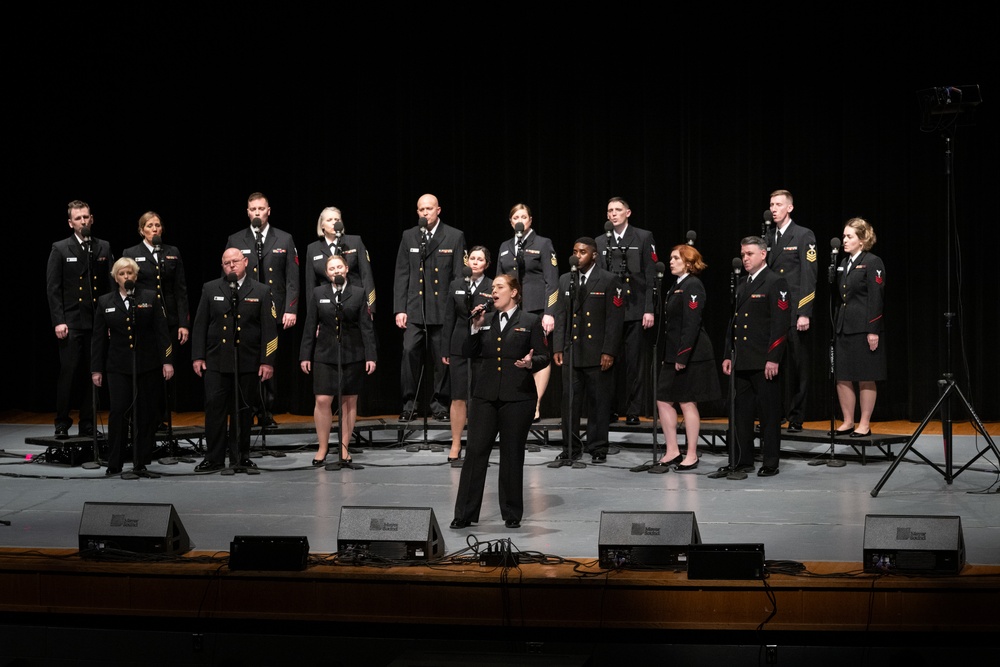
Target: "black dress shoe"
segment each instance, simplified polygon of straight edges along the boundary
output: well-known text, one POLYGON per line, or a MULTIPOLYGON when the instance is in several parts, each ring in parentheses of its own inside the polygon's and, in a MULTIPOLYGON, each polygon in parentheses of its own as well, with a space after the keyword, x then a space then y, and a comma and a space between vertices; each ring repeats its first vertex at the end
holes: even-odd
POLYGON ((676 465, 675 470, 678 471, 684 471, 693 470, 697 468, 699 464, 699 460, 697 460, 692 464, 688 465, 680 464, 676 465))
POLYGON ((592 454, 592 463, 598 464, 601 463, 605 463, 607 460, 607 455, 602 453, 592 454))
POLYGON ((447 460, 450 464, 451 463, 461 460, 461 459, 460 455, 459 457, 448 457, 447 460))
POLYGON ((278 428, 278 425, 271 414, 266 414, 258 417, 258 426, 264 429, 270 430, 274 430, 278 428))
POLYGON ((313 467, 317 467, 321 466, 325 464, 325 459, 313 459, 311 463, 313 467))
POLYGON ((609 417, 609 423, 615 423, 618 421, 619 417, 618 413, 611 413, 609 417))
POLYGON ((864 433, 860 433, 856 431, 851 432, 849 437, 854 438, 865 438, 871 436, 871 430, 864 433))
POLYGON ((399 416, 398 421, 403 422, 409 422, 414 418, 414 414, 413 410, 403 410, 399 416))
POLYGON ((505 527, 509 529, 514 529, 520 527, 520 520, 516 519, 507 519, 505 522, 505 527))
POLYGON ((803 428, 803 424, 798 422, 790 422, 787 429, 787 432, 792 433, 798 433, 802 432, 803 428))
POLYGON ((580 458, 580 455, 573 456, 566 452, 562 452, 557 455, 555 460, 560 461, 565 461, 576 460, 580 458))
POLYGON ((829 436, 846 437, 853 433, 853 428, 846 430, 831 430, 827 432, 828 437, 829 436))
POLYGON ((252 468, 256 469, 257 467, 255 463, 248 457, 240 459, 239 467, 246 468, 252 468))
POLYGON ((222 470, 225 466, 224 464, 212 462, 206 459, 202 461, 202 462, 195 466, 195 472, 212 472, 222 470))
POLYGON ((778 475, 779 471, 778 467, 763 466, 757 471, 757 475, 761 477, 768 477, 778 475))
POLYGON ((638 415, 628 415, 625 422, 627 424, 625 425, 636 426, 640 425, 640 420, 638 415))
POLYGON ((122 472, 122 468, 110 468, 110 467, 106 469, 105 476, 110 477, 119 475, 122 472))
POLYGON ((469 521, 457 519, 453 519, 449 527, 452 529, 459 530, 469 527, 472 523, 469 521))
POLYGON ((440 411, 433 414, 434 420, 441 421, 445 422, 450 421, 450 416, 446 411, 440 411))
POLYGON ((56 426, 55 428, 54 437, 60 440, 67 439, 69 438, 68 427, 64 426, 56 426))

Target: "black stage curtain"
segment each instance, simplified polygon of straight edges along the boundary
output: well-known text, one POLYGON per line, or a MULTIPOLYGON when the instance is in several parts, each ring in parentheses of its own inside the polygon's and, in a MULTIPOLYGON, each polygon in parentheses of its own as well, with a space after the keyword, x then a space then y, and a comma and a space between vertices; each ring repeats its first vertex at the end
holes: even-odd
MULTIPOLYGON (((269 46, 254 47, 235 29, 208 29, 90 32, 89 48, 76 50, 68 19, 57 34, 40 27, 37 44, 59 71, 17 71, 8 107, 17 117, 8 130, 13 168, 7 238, 16 240, 10 304, 4 407, 51 412, 58 359, 44 295, 44 269, 50 243, 67 235, 65 203, 77 197, 91 203, 96 235, 109 240, 116 255, 139 240, 136 221, 145 210, 156 210, 165 224, 164 241, 179 246, 187 271, 193 317, 203 282, 217 277, 226 236, 248 224, 244 206, 249 193, 262 190, 271 200, 271 224, 294 235, 302 263, 322 207, 340 207, 348 232, 361 234, 369 248, 377 280, 380 363, 359 401, 360 415, 398 413, 401 333, 392 323, 393 267, 401 232, 416 223, 416 200, 426 191, 439 196, 442 220, 465 231, 467 242, 496 249, 511 232, 506 213, 518 201, 532 206, 536 231, 553 239, 563 272, 576 237, 602 234, 607 200, 616 195, 630 201, 633 225, 653 230, 662 262, 691 229, 707 262, 707 328, 720 355, 729 311, 730 266, 743 236, 760 233, 770 191, 785 188, 795 196, 793 219, 816 232, 819 276, 812 336, 812 376, 807 418, 826 419, 834 402, 825 364, 830 336, 829 244, 853 215, 872 222, 888 273, 886 319, 890 378, 880 389, 875 420, 921 420, 937 399, 939 378, 949 369, 984 421, 1000 419, 997 256, 998 98, 984 39, 957 40, 947 49, 929 49, 921 36, 873 41, 859 51, 797 35, 782 58, 752 57, 764 44, 731 44, 723 65, 705 35, 687 38, 688 50, 648 42, 619 58, 581 48, 537 47, 500 60, 488 45, 440 48, 405 50, 387 66, 373 48, 324 53, 321 38, 304 54, 295 49, 315 37, 271 32, 269 46), (948 85, 979 85, 984 103, 926 128, 917 91, 948 85)), ((296 375, 286 398, 293 413, 311 415, 311 382, 293 364, 277 372, 296 375)), ((186 363, 178 371, 178 410, 202 409, 201 383, 186 363)), ((707 416, 723 416, 722 404, 705 408, 707 416)), ((289 337, 297 352, 302 324, 289 337)), ((553 373, 550 394, 561 390, 557 372, 553 373)))

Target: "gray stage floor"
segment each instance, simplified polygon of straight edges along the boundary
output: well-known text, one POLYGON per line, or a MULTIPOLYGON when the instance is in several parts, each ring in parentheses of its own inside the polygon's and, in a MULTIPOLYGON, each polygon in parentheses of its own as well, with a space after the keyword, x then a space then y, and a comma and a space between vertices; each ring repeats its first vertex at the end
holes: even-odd
MULTIPOLYGON (((738 481, 706 478, 706 474, 726 463, 725 449, 700 446, 701 464, 697 471, 657 475, 629 470, 651 459, 652 436, 647 433, 613 434, 620 451, 603 464, 578 469, 546 467, 559 451, 556 431, 553 443, 526 455, 525 477, 526 511, 521 529, 506 530, 498 512, 496 490, 497 452, 493 459, 480 523, 460 532, 448 529, 460 471, 446 463, 447 450, 408 452, 396 442, 396 431, 377 431, 353 458, 362 470, 328 471, 310 467, 316 437, 308 435, 271 435, 266 445, 287 455, 257 457, 260 475, 193 474, 194 463, 150 466, 163 477, 130 481, 104 477, 104 471, 31 461, 47 448, 25 444, 25 438, 51 436, 51 426, 0 424, 0 519, 11 523, 0 527, 0 546, 18 548, 76 548, 84 502, 172 503, 197 550, 228 551, 234 535, 305 535, 314 554, 336 552, 340 507, 366 505, 432 508, 444 535, 447 553, 459 551, 470 541, 510 538, 515 549, 588 560, 597 558, 601 511, 694 511, 703 542, 763 542, 767 560, 860 562, 866 514, 960 515, 969 563, 1000 565, 1000 499, 996 458, 990 451, 947 485, 943 476, 911 453, 885 480, 890 463, 871 447, 867 465, 846 456, 851 451, 838 446, 837 458, 850 458, 845 467, 810 466, 808 462, 827 453, 827 445, 784 442, 779 476, 738 481), (870 494, 884 478, 876 498, 870 494)), ((954 436, 956 471, 988 444, 982 438, 954 436)), ((941 435, 922 435, 913 448, 944 467, 941 435)), ((447 432, 429 431, 429 440, 447 438, 447 432)))

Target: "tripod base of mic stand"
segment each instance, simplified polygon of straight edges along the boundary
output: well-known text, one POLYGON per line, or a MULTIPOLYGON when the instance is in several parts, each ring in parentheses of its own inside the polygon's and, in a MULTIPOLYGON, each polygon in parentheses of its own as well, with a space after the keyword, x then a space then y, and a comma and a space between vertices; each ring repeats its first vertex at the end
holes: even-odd
POLYGON ((97 461, 89 461, 81 464, 81 468, 86 469, 99 469, 105 466, 101 462, 97 461))
POLYGON ((647 472, 653 468, 653 464, 643 464, 630 468, 630 472, 634 472, 636 473, 643 472, 647 472))
POLYGON ((443 447, 436 445, 413 445, 405 447, 405 451, 410 452, 427 451, 427 450, 438 453, 443 451, 443 447))
POLYGON ((260 470, 255 466, 247 466, 236 465, 223 469, 220 473, 221 476, 232 476, 238 473, 244 473, 248 475, 260 475, 260 470))
POLYGON ((138 470, 132 469, 121 474, 121 479, 126 480, 136 480, 141 478, 154 479, 160 479, 160 475, 147 470, 138 470))
POLYGON ((835 467, 837 468, 846 466, 846 461, 835 458, 834 447, 832 443, 828 452, 813 460, 808 462, 808 466, 818 466, 825 465, 828 467, 835 467), (830 458, 826 459, 822 457, 829 456, 830 458))
POLYGON ((345 469, 354 470, 360 470, 364 469, 364 466, 351 462, 339 461, 335 461, 324 466, 324 470, 329 471, 337 471, 345 469))

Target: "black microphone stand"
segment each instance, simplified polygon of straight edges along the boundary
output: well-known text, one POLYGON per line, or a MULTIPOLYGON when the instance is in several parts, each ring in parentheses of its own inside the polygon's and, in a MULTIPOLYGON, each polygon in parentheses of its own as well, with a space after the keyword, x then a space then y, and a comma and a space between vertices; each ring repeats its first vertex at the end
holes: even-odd
MULTIPOLYGON (((80 467, 88 469, 96 469, 102 467, 100 456, 97 423, 98 387, 91 382, 91 394, 93 429, 92 438, 93 461, 83 463, 80 467)), ((94 312, 97 306, 93 288, 94 280, 94 263, 92 238, 89 227, 85 227, 81 234, 86 249, 88 261, 88 287, 90 291, 92 313, 91 322, 93 323, 94 312)))
MULTIPOLYGON (((233 381, 233 399, 230 429, 234 434, 234 438, 230 440, 229 452, 230 466, 219 473, 228 476, 240 472, 248 474, 259 474, 259 470, 254 467, 243 467, 240 449, 241 443, 240 413, 241 409, 240 372, 240 355, 239 350, 240 342, 239 331, 234 324, 233 341, 233 362, 234 366, 233 381)), ((233 321, 236 322, 238 317, 238 283, 235 279, 230 282, 231 292, 231 299, 230 304, 233 321)))
POLYGON ((336 433, 337 451, 337 460, 324 466, 325 470, 332 471, 346 469, 363 469, 363 466, 357 465, 343 459, 341 445, 343 437, 343 380, 342 376, 343 368, 342 362, 343 344, 342 330, 343 326, 343 306, 341 300, 341 296, 344 283, 342 276, 336 276, 334 283, 337 351, 337 372, 338 376, 337 387, 337 399, 338 403, 337 412, 338 417, 336 433), (337 282, 336 278, 340 278, 341 282, 337 282))
POLYGON ((659 426, 657 396, 659 358, 658 353, 658 344, 662 330, 663 323, 662 318, 662 304, 659 294, 659 289, 664 273, 659 262, 657 268, 657 277, 652 286, 654 307, 655 330, 652 351, 652 409, 653 417, 652 440, 652 462, 631 468, 630 472, 644 472, 649 470, 659 461, 658 448, 658 430, 659 426))
POLYGON ((828 280, 831 290, 829 309, 831 329, 828 352, 828 377, 830 385, 830 412, 829 449, 827 453, 809 462, 808 465, 813 466, 826 465, 830 467, 845 467, 846 461, 835 458, 836 426, 836 413, 838 402, 836 386, 836 351, 835 347, 836 335, 836 321, 838 297, 837 292, 837 260, 840 243, 839 239, 835 237, 831 242, 831 263, 828 269, 828 280), (823 459, 828 455, 830 459, 823 459))
POLYGON ((736 387, 737 341, 734 331, 734 327, 740 303, 738 297, 740 286, 739 280, 741 261, 737 257, 733 262, 733 273, 731 283, 731 300, 733 308, 728 326, 728 334, 731 338, 730 349, 730 361, 728 415, 728 440, 729 470, 727 474, 710 473, 708 477, 725 477, 735 480, 746 479, 748 474, 736 472, 738 456, 739 441, 738 431, 736 423, 736 387))
POLYGON ((140 337, 134 292, 134 285, 130 286, 126 283, 126 294, 125 299, 132 329, 133 343, 131 351, 132 394, 131 407, 131 417, 129 427, 129 443, 131 444, 133 469, 122 474, 121 479, 132 480, 142 477, 159 479, 160 475, 145 470, 145 462, 140 456, 139 445, 137 434, 140 423, 138 392, 138 376, 137 351, 142 342, 140 337))
MULTIPOLYGON (((264 456, 271 456, 277 458, 285 457, 286 453, 267 449, 267 430, 271 428, 270 424, 274 422, 269 402, 273 403, 273 389, 269 390, 267 385, 275 383, 273 376, 270 380, 260 380, 260 394, 261 410, 258 417, 262 417, 260 427, 261 449, 249 455, 255 458, 260 458, 264 456)), ((266 285, 263 268, 263 261, 262 232, 260 228, 260 220, 256 218, 251 222, 254 230, 256 255, 257 259, 256 272, 258 281, 266 285)), ((280 331, 282 323, 278 321, 277 325, 280 331)), ((269 293, 273 302, 273 294, 269 288, 269 293)))
MULTIPOLYGON (((427 321, 427 312, 426 303, 428 287, 428 278, 425 272, 428 249, 428 233, 426 229, 426 220, 421 218, 419 223, 420 249, 420 274, 422 282, 421 293, 421 315, 424 331, 423 340, 424 354, 413 403, 414 408, 420 404, 421 393, 423 384, 429 366, 433 368, 434 361, 431 357, 430 330, 427 321)), ((430 406, 428 404, 423 411, 423 430, 422 443, 406 447, 406 452, 414 452, 428 450, 435 452, 444 451, 440 446, 428 444, 428 411, 430 406)), ((433 398, 433 386, 431 392, 431 401, 433 398)), ((431 375, 433 379, 433 370, 431 375)))
POLYGON ((582 461, 583 443, 574 419, 575 410, 574 373, 574 345, 572 333, 572 322, 578 290, 579 272, 577 268, 576 256, 574 254, 570 262, 571 267, 569 285, 569 301, 565 318, 566 320, 564 338, 568 335, 568 339, 565 343, 564 356, 564 363, 568 370, 568 410, 566 415, 567 425, 564 432, 569 460, 557 460, 547 464, 547 467, 556 468, 567 466, 577 469, 582 469, 588 466, 582 461), (580 458, 574 457, 574 449, 579 444, 580 458))

